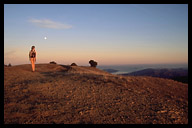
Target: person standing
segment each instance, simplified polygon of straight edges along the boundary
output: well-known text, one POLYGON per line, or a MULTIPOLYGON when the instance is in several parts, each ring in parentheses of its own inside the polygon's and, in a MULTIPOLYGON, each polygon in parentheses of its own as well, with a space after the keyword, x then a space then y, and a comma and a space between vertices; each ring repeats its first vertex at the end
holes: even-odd
POLYGON ((29 54, 29 59, 31 62, 32 68, 32 72, 36 71, 35 70, 36 54, 35 47, 36 46, 32 46, 30 51, 29 54))

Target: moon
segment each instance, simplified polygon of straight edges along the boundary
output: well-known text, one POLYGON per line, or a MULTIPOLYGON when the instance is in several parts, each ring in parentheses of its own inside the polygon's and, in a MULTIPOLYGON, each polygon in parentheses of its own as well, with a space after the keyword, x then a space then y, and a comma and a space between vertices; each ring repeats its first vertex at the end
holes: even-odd
POLYGON ((44 37, 45 41, 47 38, 48 37, 44 37))

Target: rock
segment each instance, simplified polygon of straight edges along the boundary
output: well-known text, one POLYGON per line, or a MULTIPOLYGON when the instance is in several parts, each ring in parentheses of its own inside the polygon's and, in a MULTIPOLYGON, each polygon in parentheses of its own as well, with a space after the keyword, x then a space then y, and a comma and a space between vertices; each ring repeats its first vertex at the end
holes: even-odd
POLYGON ((90 60, 89 63, 91 66, 92 67, 96 67, 97 66, 97 62, 93 60, 90 60))
POLYGON ((8 67, 9 67, 13 66, 9 63, 8 67))
POLYGON ((163 111, 159 111, 156 113, 166 113, 168 111, 166 110, 161 110, 163 111))
POLYGON ((72 63, 71 66, 77 66, 77 64, 76 63, 72 63))
POLYGON ((81 115, 83 115, 83 112, 81 111, 78 113, 81 115))
POLYGON ((50 64, 58 64, 54 61, 51 61, 50 64))

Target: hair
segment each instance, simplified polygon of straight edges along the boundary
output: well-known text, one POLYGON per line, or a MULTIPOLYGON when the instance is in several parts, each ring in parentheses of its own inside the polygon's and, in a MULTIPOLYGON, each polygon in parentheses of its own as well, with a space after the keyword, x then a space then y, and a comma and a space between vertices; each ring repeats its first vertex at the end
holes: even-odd
POLYGON ((34 46, 32 46, 31 49, 31 51, 36 47, 34 46))

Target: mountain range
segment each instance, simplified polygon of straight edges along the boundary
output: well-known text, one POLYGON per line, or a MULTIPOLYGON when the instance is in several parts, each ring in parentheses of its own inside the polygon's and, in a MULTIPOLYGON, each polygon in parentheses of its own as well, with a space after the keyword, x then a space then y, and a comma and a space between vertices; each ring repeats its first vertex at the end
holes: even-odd
POLYGON ((129 76, 149 76, 163 78, 173 79, 174 80, 185 83, 188 83, 188 69, 182 68, 177 68, 169 69, 165 68, 159 69, 148 68, 146 69, 137 71, 129 73, 123 74, 120 75, 129 76))

